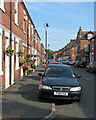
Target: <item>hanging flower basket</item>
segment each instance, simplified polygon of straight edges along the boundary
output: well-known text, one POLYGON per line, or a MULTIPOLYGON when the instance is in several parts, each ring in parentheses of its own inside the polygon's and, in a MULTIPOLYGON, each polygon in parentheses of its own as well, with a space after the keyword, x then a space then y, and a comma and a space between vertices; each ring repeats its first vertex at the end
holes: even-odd
POLYGON ((10 44, 6 49, 5 54, 8 56, 12 56, 14 52, 14 50, 12 50, 12 45, 10 44))
POLYGON ((23 68, 23 72, 24 72, 29 69, 27 68, 30 67, 26 64, 24 64, 23 68))
POLYGON ((21 51, 20 51, 18 52, 17 53, 18 57, 21 57, 19 56, 23 57, 24 55, 25 54, 21 51))
POLYGON ((36 66, 34 65, 32 65, 31 68, 36 69, 36 66))
POLYGON ((26 58, 32 58, 33 55, 32 54, 28 54, 27 52, 26 58))
POLYGON ((23 61, 20 61, 19 64, 19 66, 22 66, 24 64, 23 61))

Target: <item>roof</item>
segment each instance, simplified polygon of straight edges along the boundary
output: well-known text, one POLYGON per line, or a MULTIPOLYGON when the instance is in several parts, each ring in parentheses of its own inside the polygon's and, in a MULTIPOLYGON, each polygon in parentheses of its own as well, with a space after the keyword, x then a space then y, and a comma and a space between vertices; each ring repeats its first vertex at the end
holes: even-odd
POLYGON ((96 38, 96 33, 95 35, 89 40, 94 39, 96 38))
POLYGON ((81 37, 78 38, 83 39, 87 40, 85 39, 87 39, 87 34, 91 33, 94 34, 94 32, 90 31, 82 31, 81 33, 81 37))

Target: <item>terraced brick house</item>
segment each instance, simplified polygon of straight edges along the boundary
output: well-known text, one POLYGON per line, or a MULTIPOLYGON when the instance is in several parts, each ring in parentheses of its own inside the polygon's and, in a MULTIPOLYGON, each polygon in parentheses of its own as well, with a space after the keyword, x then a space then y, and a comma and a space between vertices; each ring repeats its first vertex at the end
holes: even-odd
POLYGON ((70 59, 74 59, 72 60, 76 61, 76 40, 75 39, 71 39, 70 42, 70 59))
MULTIPOLYGON (((37 54, 40 55, 40 40, 41 40, 39 35, 32 20, 24 3, 22 0, 15 0, 11 3, 5 0, 0 0, 0 84, 4 86, 2 87, 6 89, 15 83, 19 78, 24 76, 23 67, 20 67, 19 64, 20 61, 23 60, 27 53, 32 53, 33 55, 37 54), (7 48, 11 43, 12 49, 13 50, 14 50, 13 54, 11 57, 6 55, 5 52, 7 48), (24 56, 22 57, 18 57, 17 53, 21 50, 23 53, 24 51, 24 56), (12 10, 10 9, 11 7, 12 9, 12 10)), ((40 63, 40 57, 38 57, 34 59, 36 59, 36 63, 34 64, 39 65, 40 63)))
POLYGON ((40 62, 42 62, 46 61, 45 58, 46 53, 45 50, 44 46, 41 42, 40 51, 41 49, 40 56, 40 62))
POLYGON ((96 33, 90 40, 90 62, 95 61, 96 63, 96 33))
POLYGON ((77 34, 76 41, 76 60, 82 60, 87 62, 87 65, 90 61, 90 39, 93 37, 94 33, 95 32, 89 31, 82 31, 81 27, 81 25, 77 34))

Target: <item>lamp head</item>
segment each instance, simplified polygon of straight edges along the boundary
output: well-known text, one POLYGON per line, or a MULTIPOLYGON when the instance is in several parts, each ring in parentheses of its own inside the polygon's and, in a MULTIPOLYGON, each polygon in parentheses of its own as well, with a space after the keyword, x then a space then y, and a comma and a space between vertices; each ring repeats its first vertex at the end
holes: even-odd
POLYGON ((46 27, 49 27, 48 23, 46 23, 46 27))

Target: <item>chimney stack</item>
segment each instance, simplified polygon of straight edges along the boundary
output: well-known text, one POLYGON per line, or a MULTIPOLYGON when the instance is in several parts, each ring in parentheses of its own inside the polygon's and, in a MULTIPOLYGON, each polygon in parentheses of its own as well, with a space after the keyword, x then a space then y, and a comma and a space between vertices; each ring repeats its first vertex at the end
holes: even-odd
POLYGON ((82 30, 80 25, 79 31, 79 35, 81 38, 81 34, 82 30))

